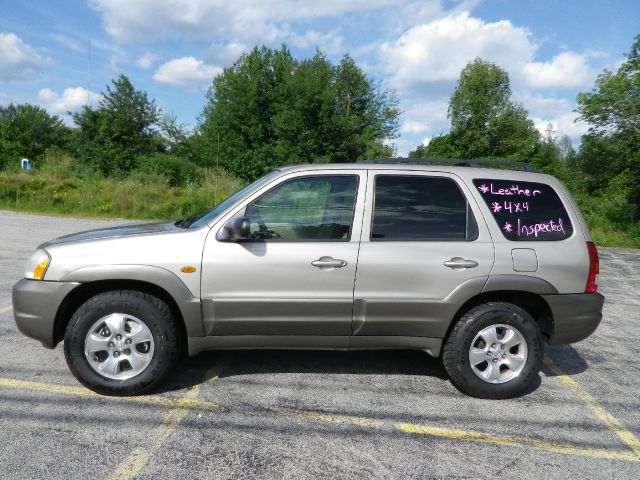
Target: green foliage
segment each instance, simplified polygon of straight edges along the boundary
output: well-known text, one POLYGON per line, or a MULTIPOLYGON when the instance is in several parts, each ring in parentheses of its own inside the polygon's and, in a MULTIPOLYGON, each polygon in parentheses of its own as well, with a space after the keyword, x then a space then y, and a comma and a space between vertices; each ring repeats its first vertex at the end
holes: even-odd
POLYGON ((413 151, 409 152, 409 157, 414 158, 461 158, 462 154, 457 149, 453 142, 452 138, 450 134, 446 134, 432 138, 427 145, 420 145, 413 151))
POLYGON ((532 121, 527 118, 527 112, 522 105, 513 103, 510 99, 511 91, 507 72, 493 63, 483 61, 477 58, 463 69, 455 90, 450 100, 448 112, 452 127, 449 139, 453 148, 447 147, 444 151, 453 153, 462 158, 475 158, 498 157, 502 158, 527 157, 531 155, 540 137, 532 121))
POLYGON ((637 35, 625 61, 614 74, 606 70, 598 76, 594 89, 590 92, 579 94, 577 99, 580 118, 590 124, 589 133, 583 137, 576 165, 586 174, 585 187, 590 194, 608 198, 607 188, 611 185, 616 185, 619 178, 624 178, 626 203, 633 207, 633 222, 640 220, 640 175, 640 35, 637 35))
POLYGON ((160 111, 153 100, 149 100, 146 93, 134 88, 127 76, 122 74, 112 82, 112 86, 107 86, 97 110, 85 106, 80 113, 73 114, 73 119, 78 128, 76 136, 76 151, 79 157, 96 168, 104 174, 111 174, 131 171, 136 165, 135 160, 138 156, 160 151, 162 147, 162 141, 156 130, 160 115, 160 111))
POLYGON ((568 137, 556 138, 550 124, 543 139, 538 133, 523 107, 510 101, 510 91, 508 74, 496 65, 477 59, 467 65, 462 72, 449 104, 449 115, 452 127, 449 133, 435 137, 426 145, 419 145, 409 156, 427 158, 476 158, 513 159, 527 162, 542 172, 551 174, 562 180, 573 193, 589 224, 595 241, 601 245, 620 246, 640 248, 640 122, 640 34, 627 55, 627 61, 614 73, 606 71, 599 76, 594 91, 578 95, 579 117, 590 124, 589 134, 583 137, 579 152, 575 151, 568 137))
POLYGON ((594 89, 590 92, 580 93, 577 99, 579 106, 578 110, 581 119, 585 120, 590 126, 591 135, 604 136, 611 133, 626 133, 637 137, 640 133, 640 35, 637 35, 627 55, 627 61, 622 64, 616 73, 606 70, 598 76, 594 89))
POLYGON ((28 104, 12 105, 5 107, 0 107, 0 169, 11 165, 16 166, 21 158, 27 158, 33 161, 40 158, 48 147, 64 147, 69 140, 69 130, 57 116, 52 116, 40 107, 28 104))
POLYGON ((395 96, 367 78, 350 57, 346 56, 335 67, 319 51, 313 58, 300 61, 294 59, 285 45, 279 51, 261 46, 242 56, 234 65, 215 78, 209 90, 195 143, 201 164, 212 165, 217 161, 224 167, 246 179, 253 179, 280 165, 300 163, 350 162, 376 155, 388 155, 391 150, 382 143, 396 136, 399 113, 395 96))
POLYGON ((0 208, 46 213, 67 214, 88 216, 145 219, 178 219, 194 213, 206 211, 243 186, 242 182, 225 172, 202 171, 198 181, 179 187, 172 187, 168 179, 161 175, 140 175, 136 173, 121 178, 112 178, 95 175, 78 176, 78 162, 64 154, 49 152, 47 161, 40 169, 30 172, 0 172, 0 208))
MULTIPOLYGON (((319 51, 313 58, 297 60, 284 45, 281 49, 255 48, 213 80, 197 129, 193 133, 160 110, 144 91, 136 90, 124 74, 113 80, 97 108, 87 108, 72 116, 77 128, 71 129, 39 107, 27 104, 0 107, 0 207, 33 211, 136 218, 176 218, 210 208, 241 186, 242 181, 252 179, 278 166, 297 163, 346 162, 393 155, 393 148, 384 143, 397 136, 399 111, 397 97, 367 77, 348 55, 335 66, 319 51), (24 157, 35 160, 35 171, 21 173, 17 161, 24 157)), ((508 74, 495 64, 476 59, 464 68, 449 104, 450 132, 438 135, 409 154, 413 157, 438 158, 479 158, 523 160, 563 181, 577 199, 597 244, 640 248, 640 34, 629 50, 626 61, 614 72, 604 71, 596 81, 594 90, 578 95, 578 114, 590 127, 576 153, 568 137, 556 138, 551 127, 540 137, 522 106, 512 102, 508 74)))
POLYGON ((188 160, 172 155, 161 153, 147 155, 138 157, 136 171, 140 174, 161 177, 165 178, 170 186, 179 186, 195 182, 199 179, 201 173, 199 167, 188 160))

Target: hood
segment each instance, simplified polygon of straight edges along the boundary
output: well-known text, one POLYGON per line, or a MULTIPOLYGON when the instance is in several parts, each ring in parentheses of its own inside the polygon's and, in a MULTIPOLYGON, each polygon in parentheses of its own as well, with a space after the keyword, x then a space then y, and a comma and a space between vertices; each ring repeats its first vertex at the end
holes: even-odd
POLYGON ((138 235, 163 233, 168 232, 185 231, 178 227, 172 222, 166 223, 160 222, 158 223, 146 223, 127 225, 102 229, 90 230, 63 236, 57 238, 49 241, 39 246, 38 248, 45 248, 48 246, 75 242, 79 242, 104 239, 118 237, 128 237, 138 235))

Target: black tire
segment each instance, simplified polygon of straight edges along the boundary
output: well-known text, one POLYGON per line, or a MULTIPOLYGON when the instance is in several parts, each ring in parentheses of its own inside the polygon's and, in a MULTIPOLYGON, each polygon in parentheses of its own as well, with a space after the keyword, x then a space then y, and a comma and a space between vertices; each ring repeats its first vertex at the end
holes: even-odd
POLYGON ((98 294, 82 304, 72 317, 67 326, 64 339, 64 350, 67 363, 74 376, 86 387, 100 394, 118 396, 139 395, 154 389, 163 381, 179 361, 182 341, 173 313, 166 303, 151 295, 134 290, 116 290, 98 294), (116 379, 103 376, 92 367, 85 356, 85 340, 90 329, 96 322, 114 312, 132 316, 141 321, 150 330, 153 340, 153 351, 147 365, 139 374, 127 379, 116 379))
POLYGON ((518 306, 504 302, 491 302, 474 307, 463 315, 454 326, 443 349, 443 363, 451 382, 458 390, 473 397, 489 399, 505 399, 523 394, 537 377, 544 357, 544 345, 541 333, 537 324, 530 314, 518 306), (518 375, 503 383, 490 383, 477 375, 472 368, 469 356, 472 343, 478 334, 486 328, 494 325, 506 325, 514 328, 525 338, 527 355, 525 363, 518 375))

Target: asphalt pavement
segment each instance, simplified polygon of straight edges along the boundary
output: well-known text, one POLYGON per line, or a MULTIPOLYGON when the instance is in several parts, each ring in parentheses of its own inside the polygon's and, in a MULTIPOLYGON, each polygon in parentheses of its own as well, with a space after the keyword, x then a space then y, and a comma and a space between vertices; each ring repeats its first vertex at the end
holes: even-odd
POLYGON ((416 351, 337 352, 273 351, 239 351, 202 354, 183 363, 162 390, 151 396, 119 399, 98 396, 82 387, 68 371, 61 346, 51 351, 17 332, 11 313, 11 287, 23 274, 24 261, 39 243, 62 234, 124 223, 120 221, 70 219, 0 211, 0 479, 119 478, 396 478, 444 478, 640 479, 640 377, 637 365, 640 354, 640 251, 601 249, 600 291, 606 296, 603 323, 592 337, 572 346, 548 347, 544 371, 531 390, 521 397, 503 401, 478 400, 463 395, 450 385, 439 361, 416 351))

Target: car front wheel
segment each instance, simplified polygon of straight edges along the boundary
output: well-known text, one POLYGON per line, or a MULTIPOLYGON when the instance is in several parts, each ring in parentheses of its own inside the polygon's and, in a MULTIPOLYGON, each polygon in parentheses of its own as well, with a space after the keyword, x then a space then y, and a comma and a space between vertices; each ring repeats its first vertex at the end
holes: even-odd
POLYGON ((66 329, 64 347, 65 355, 69 368, 77 379, 87 387, 96 392, 109 395, 135 395, 145 393, 157 387, 166 377, 179 359, 180 338, 174 317, 168 306, 158 298, 142 292, 127 290, 121 290, 101 293, 89 299, 75 312, 66 329))

